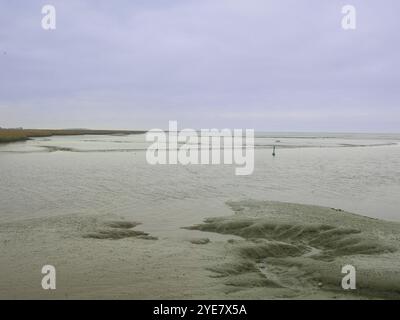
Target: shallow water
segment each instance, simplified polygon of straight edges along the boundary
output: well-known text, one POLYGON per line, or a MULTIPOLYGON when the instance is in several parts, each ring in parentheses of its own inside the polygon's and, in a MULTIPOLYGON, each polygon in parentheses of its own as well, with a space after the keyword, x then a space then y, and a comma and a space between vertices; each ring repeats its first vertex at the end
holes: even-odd
POLYGON ((204 217, 233 214, 224 203, 229 200, 253 199, 258 200, 271 200, 328 206, 345 210, 376 218, 400 221, 400 135, 346 134, 273 134, 261 133, 256 135, 255 172, 249 176, 234 176, 234 165, 162 165, 152 166, 146 163, 145 152, 147 144, 143 135, 115 136, 72 136, 39 138, 24 142, 0 145, 0 222, 66 214, 114 214, 144 223, 142 229, 157 236, 172 237, 186 236, 190 232, 179 227, 201 222, 204 217), (277 156, 272 158, 271 145, 277 145, 277 156))

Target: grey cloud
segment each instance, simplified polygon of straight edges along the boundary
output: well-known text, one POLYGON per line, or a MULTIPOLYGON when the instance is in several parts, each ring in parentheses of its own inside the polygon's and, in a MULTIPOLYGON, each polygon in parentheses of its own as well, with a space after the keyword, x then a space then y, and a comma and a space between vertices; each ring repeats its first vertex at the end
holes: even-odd
POLYGON ((50 32, 43 31, 40 26, 42 1, 16 1, 10 2, 2 1, 0 13, 0 50, 7 53, 0 55, 0 125, 34 127, 66 127, 139 128, 165 127, 169 119, 178 120, 184 127, 253 127, 258 130, 299 131, 397 131, 400 126, 399 108, 400 94, 398 88, 400 77, 398 32, 400 23, 396 16, 400 6, 396 0, 371 1, 351 0, 358 12, 358 28, 354 31, 343 31, 340 26, 342 1, 255 0, 153 1, 51 1, 57 10, 57 30, 50 32))

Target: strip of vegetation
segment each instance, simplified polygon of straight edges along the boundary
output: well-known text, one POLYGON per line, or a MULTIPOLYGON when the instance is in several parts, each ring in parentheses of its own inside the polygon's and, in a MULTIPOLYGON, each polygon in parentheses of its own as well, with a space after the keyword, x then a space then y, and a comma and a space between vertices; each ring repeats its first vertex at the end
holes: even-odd
POLYGON ((117 130, 99 130, 77 129, 48 130, 46 129, 0 129, 0 143, 6 143, 29 140, 29 138, 40 137, 60 136, 75 135, 119 135, 138 134, 142 134, 147 131, 139 131, 117 130))

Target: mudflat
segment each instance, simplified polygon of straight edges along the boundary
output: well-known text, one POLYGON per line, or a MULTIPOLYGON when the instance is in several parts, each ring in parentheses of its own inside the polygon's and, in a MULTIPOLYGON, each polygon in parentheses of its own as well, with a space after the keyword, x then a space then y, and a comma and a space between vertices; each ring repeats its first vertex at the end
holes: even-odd
POLYGON ((361 216, 331 208, 278 202, 247 200, 227 202, 232 211, 232 216, 209 218, 199 225, 181 227, 191 230, 200 230, 204 237, 198 238, 199 233, 194 231, 193 239, 189 241, 166 237, 159 238, 141 230, 140 221, 129 221, 114 215, 66 215, 57 217, 32 219, 0 224, 0 251, 2 256, 0 286, 0 298, 77 299, 95 298, 146 299, 207 299, 211 298, 230 299, 339 299, 400 298, 400 256, 399 252, 400 224, 361 216), (41 286, 41 270, 44 261, 55 266, 57 270, 57 290, 43 290, 41 286), (342 266, 351 264, 357 270, 357 290, 342 290, 342 266), (218 233, 225 236, 209 242, 208 235, 218 233))

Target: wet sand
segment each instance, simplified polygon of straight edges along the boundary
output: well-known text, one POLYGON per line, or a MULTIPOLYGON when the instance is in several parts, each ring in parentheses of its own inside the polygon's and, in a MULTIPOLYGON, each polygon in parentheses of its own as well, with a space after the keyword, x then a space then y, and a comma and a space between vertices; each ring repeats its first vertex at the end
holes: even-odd
POLYGON ((113 215, 67 215, 58 217, 33 219, 0 224, 0 250, 2 258, 0 284, 0 298, 5 299, 93 299, 213 299, 372 299, 400 299, 400 256, 399 252, 400 224, 365 217, 329 208, 285 203, 250 200, 226 203, 232 210, 232 216, 211 218, 199 225, 182 227, 193 231, 193 237, 185 240, 166 236, 158 237, 142 231, 140 221, 128 221, 113 215), (41 267, 46 264, 55 265, 57 272, 57 289, 52 291, 41 289, 41 267), (352 264, 357 269, 357 289, 346 291, 341 288, 342 265, 352 264), (213 232, 225 236, 215 238, 210 236, 213 232))

